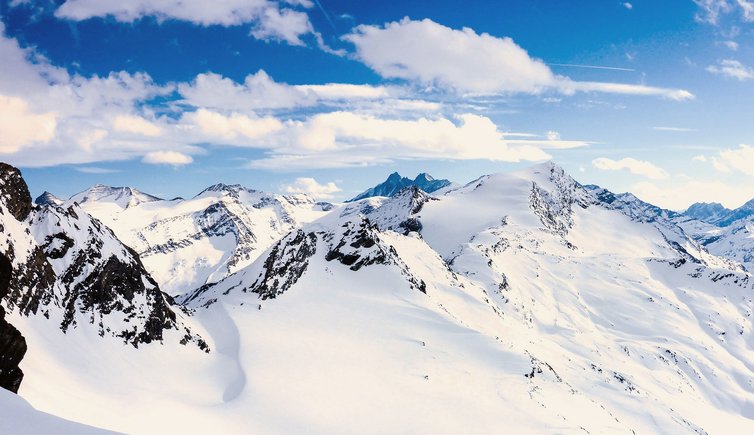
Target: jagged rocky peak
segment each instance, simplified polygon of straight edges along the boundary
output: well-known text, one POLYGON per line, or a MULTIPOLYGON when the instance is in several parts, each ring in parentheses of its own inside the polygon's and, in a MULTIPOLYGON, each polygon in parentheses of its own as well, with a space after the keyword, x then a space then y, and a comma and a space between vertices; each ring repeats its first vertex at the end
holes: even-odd
POLYGON ((434 192, 451 184, 450 180, 442 179, 436 179, 426 173, 421 173, 412 180, 406 177, 401 176, 398 172, 394 172, 382 183, 365 191, 364 192, 348 201, 349 202, 357 201, 362 199, 379 196, 390 197, 394 195, 403 189, 410 186, 416 186, 426 192, 434 192))
POLYGON ((40 206, 51 205, 56 206, 61 205, 65 202, 53 194, 47 191, 45 191, 34 200, 35 204, 40 206))
POLYGON ((124 209, 136 206, 143 203, 158 201, 162 201, 162 198, 146 193, 134 188, 128 187, 113 187, 101 184, 96 184, 90 188, 74 195, 66 202, 71 203, 75 203, 82 204, 95 202, 100 203, 113 203, 124 209))

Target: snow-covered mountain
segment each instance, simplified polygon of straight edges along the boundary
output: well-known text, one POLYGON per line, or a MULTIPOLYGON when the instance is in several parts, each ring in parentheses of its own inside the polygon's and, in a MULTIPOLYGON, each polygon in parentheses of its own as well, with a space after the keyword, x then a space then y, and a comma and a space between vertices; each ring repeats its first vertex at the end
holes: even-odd
POLYGON ((250 264, 262 252, 295 227, 324 215, 331 208, 330 204, 316 201, 305 195, 278 195, 252 190, 239 185, 216 184, 206 189, 191 199, 159 200, 155 197, 129 188, 109 188, 99 185, 69 199, 66 204, 79 203, 82 208, 112 228, 118 238, 137 252, 145 267, 167 293, 177 295, 218 280, 250 264))
POLYGON ((693 203, 687 210, 683 212, 683 215, 703 222, 712 223, 722 220, 731 213, 731 210, 726 208, 721 203, 693 203))
POLYGON ((204 349, 207 345, 183 323, 184 314, 160 288, 143 267, 135 252, 121 243, 110 230, 75 204, 67 207, 53 205, 33 206, 27 187, 18 170, 3 163, 0 167, 0 252, 9 262, 11 267, 7 292, 3 292, 2 305, 12 318, 54 324, 56 329, 65 332, 80 328, 93 330, 101 337, 107 336, 136 347, 171 336, 176 342, 194 342, 204 349))
POLYGON ((740 207, 732 210, 728 209, 717 203, 696 203, 689 207, 683 214, 684 216, 720 227, 725 227, 729 226, 735 222, 744 219, 754 216, 754 198, 740 207))
MULTIPOLYGON (((12 318, 29 342, 20 394, 39 410, 86 424, 129 433, 175 432, 184 433, 343 433, 488 433, 503 430, 515 433, 746 433, 754 431, 754 361, 751 355, 754 278, 734 262, 711 254, 678 224, 679 215, 650 205, 629 194, 616 194, 594 186, 583 187, 559 167, 550 163, 513 173, 486 175, 470 183, 429 194, 411 185, 389 196, 324 207, 302 197, 299 204, 236 186, 214 186, 188 201, 154 201, 125 209, 110 219, 114 224, 139 218, 155 222, 212 208, 230 208, 239 219, 254 210, 278 217, 288 209, 290 225, 249 263, 178 298, 191 316, 184 320, 208 341, 209 353, 165 340, 163 346, 114 346, 114 341, 44 330, 45 323, 12 318)), ((57 241, 46 248, 47 255, 66 243, 57 241)), ((175 228, 187 228, 180 216, 175 228)), ((66 260, 49 268, 64 268, 66 260)))
MULTIPOLYGON (((329 215, 290 233, 250 266, 213 285, 203 287, 185 299, 201 318, 212 318, 229 311, 238 331, 256 331, 253 338, 241 336, 231 350, 241 365, 252 360, 238 406, 258 400, 285 403, 292 420, 315 431, 347 430, 359 422, 377 432, 488 432, 504 426, 514 432, 627 432, 719 433, 728 429, 753 430, 754 416, 745 411, 754 398, 749 380, 754 376, 747 344, 752 339, 753 279, 733 263, 709 254, 672 221, 673 215, 628 195, 616 195, 601 189, 585 189, 555 165, 547 164, 517 173, 486 176, 434 199, 414 188, 376 204, 342 206, 329 215), (306 398, 328 396, 326 404, 312 403, 306 398), (332 415, 331 409, 348 409, 348 415, 332 415), (399 224, 414 219, 414 232, 399 224)), ((248 420, 263 426, 273 423, 261 411, 248 420)))
POLYGON ((86 190, 78 193, 69 198, 68 203, 77 203, 83 206, 94 204, 115 206, 124 209, 146 203, 157 201, 161 201, 162 199, 130 187, 114 187, 98 184, 86 190))
POLYGON ((394 172, 382 183, 365 191, 347 202, 352 202, 371 197, 390 197, 407 187, 414 186, 428 193, 434 192, 450 185, 451 181, 443 179, 435 179, 430 175, 426 173, 419 173, 414 180, 402 176, 398 173, 394 172))
POLYGON ((693 205, 680 216, 674 221, 710 252, 714 254, 741 263, 749 272, 754 271, 754 199, 733 210, 728 209, 717 203, 698 203, 693 205))
POLYGON ((39 196, 35 199, 34 203, 41 206, 48 205, 54 205, 58 206, 63 204, 64 201, 47 191, 45 191, 39 196))

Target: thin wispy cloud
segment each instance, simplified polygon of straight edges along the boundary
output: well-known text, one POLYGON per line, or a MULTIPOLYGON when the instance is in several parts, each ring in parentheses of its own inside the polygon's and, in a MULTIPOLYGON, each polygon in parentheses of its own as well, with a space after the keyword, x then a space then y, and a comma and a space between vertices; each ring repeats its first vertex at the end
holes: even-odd
POLYGON ((619 71, 634 72, 637 70, 632 68, 617 67, 596 65, 575 64, 553 63, 548 63, 548 65, 553 66, 561 67, 578 68, 590 69, 605 70, 619 71))
POLYGON ((658 126, 654 127, 651 128, 656 131, 678 132, 693 132, 698 131, 695 129, 680 127, 658 126))
POLYGON ((78 172, 88 174, 107 174, 121 172, 120 170, 108 168, 89 166, 85 166, 81 167, 74 167, 73 169, 78 172))
POLYGON ((716 64, 708 66, 706 70, 711 73, 743 81, 754 79, 754 69, 743 64, 740 61, 731 59, 724 59, 726 60, 721 60, 716 64))

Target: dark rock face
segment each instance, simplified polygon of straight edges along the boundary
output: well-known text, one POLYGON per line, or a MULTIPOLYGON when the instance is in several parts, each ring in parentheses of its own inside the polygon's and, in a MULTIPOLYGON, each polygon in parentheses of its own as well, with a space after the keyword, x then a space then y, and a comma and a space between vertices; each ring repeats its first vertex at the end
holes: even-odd
MULTIPOLYGON (((19 364, 26 352, 27 348, 25 339, 19 331, 4 319, 5 315, 4 307, 0 306, 0 387, 16 393, 20 385, 24 375, 19 366, 19 364)), ((4 255, 0 253, 0 301, 6 296, 12 273, 12 268, 10 260, 4 255)))
POLYGON ((19 221, 26 219, 32 209, 32 202, 28 187, 21 175, 20 171, 16 168, 5 163, 0 162, 0 185, 3 185, 0 189, 0 199, 15 219, 19 221))
POLYGON ((253 285, 253 292, 258 293, 263 300, 274 298, 287 290, 298 281, 308 267, 308 261, 316 252, 317 236, 313 233, 306 233, 301 230, 297 230, 287 236, 275 245, 266 260, 262 274, 253 285))

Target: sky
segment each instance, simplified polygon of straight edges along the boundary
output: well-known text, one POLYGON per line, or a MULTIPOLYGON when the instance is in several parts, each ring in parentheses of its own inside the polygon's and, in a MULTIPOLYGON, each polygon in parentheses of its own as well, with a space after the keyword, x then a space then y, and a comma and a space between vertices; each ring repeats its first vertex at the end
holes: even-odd
POLYGON ((719 202, 732 208, 754 198, 754 0, 510 1, 387 0, 379 3, 351 0, 55 0, 0 0, 0 159, 21 168, 34 196, 47 190, 64 199, 96 183, 137 188, 162 197, 190 197, 214 183, 235 183, 270 192, 310 194, 318 199, 337 201, 350 198, 396 171, 412 178, 421 171, 462 183, 488 173, 510 171, 552 159, 583 184, 597 184, 618 192, 630 191, 646 201, 680 211, 696 201, 719 202))

